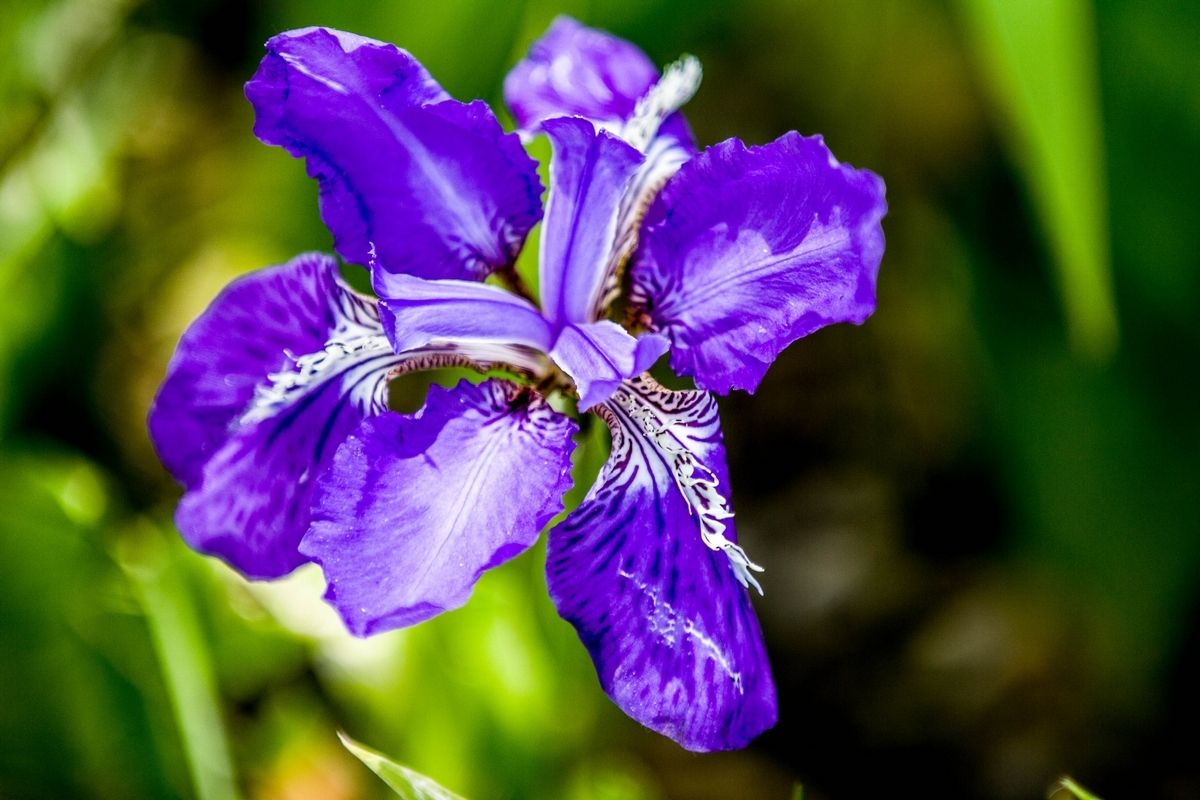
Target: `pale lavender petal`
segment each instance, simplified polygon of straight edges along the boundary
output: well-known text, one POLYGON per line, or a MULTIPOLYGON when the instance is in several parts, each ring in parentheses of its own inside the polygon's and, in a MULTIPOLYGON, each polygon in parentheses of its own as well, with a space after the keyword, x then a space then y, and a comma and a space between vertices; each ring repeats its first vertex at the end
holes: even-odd
POLYGON ((602 122, 622 122, 632 114, 638 100, 658 79, 658 70, 646 55, 635 45, 606 33, 583 25, 569 17, 557 17, 543 36, 532 45, 526 58, 514 67, 506 78, 504 87, 505 99, 519 126, 532 131, 546 118, 575 115, 602 122))
POLYGON ((576 116, 546 120, 544 126, 553 146, 550 174, 551 187, 540 247, 540 288, 543 311, 549 321, 559 326, 570 323, 589 322, 597 318, 609 264, 616 246, 618 218, 622 199, 643 158, 637 150, 609 133, 597 131, 591 122, 576 116))
POLYGON ((490 284, 455 280, 426 280, 406 275, 388 275, 382 281, 377 274, 376 287, 385 310, 384 323, 394 348, 399 352, 441 344, 467 345, 473 343, 512 344, 547 352, 553 340, 552 328, 533 304, 521 297, 490 284))
POLYGON ((608 399, 625 380, 645 372, 667 351, 669 344, 665 338, 655 334, 646 334, 637 339, 611 321, 603 320, 597 322, 568 326, 560 332, 549 355, 574 381, 579 391, 579 408, 585 410, 608 399))
POLYGON ((283 33, 267 42, 267 54, 245 91, 256 112, 255 134, 307 161, 309 173, 320 182, 322 216, 334 236, 338 252, 349 261, 387 271, 438 277, 478 279, 512 263, 526 235, 541 216, 539 183, 534 162, 525 154, 516 135, 504 133, 489 108, 480 101, 464 104, 449 98, 411 55, 394 46, 318 27, 283 33))
POLYGON ((337 295, 342 292, 335 260, 320 254, 304 254, 283 265, 263 269, 233 281, 184 332, 168 367, 167 374, 147 417, 151 439, 165 467, 181 482, 190 487, 199 480, 204 463, 227 441, 230 427, 245 410, 259 385, 288 362, 288 353, 306 353, 321 349, 337 324, 337 295))
POLYGON ((767 145, 749 148, 734 138, 709 149, 682 167, 658 196, 647 217, 632 272, 633 302, 644 310, 654 328, 672 339, 671 367, 694 377, 698 386, 722 393, 736 387, 753 391, 774 358, 791 342, 833 322, 862 323, 875 308, 876 277, 885 244, 881 224, 886 208, 883 183, 875 174, 837 163, 820 137, 805 137, 792 132, 767 145))
POLYGON ((628 384, 597 411, 612 430, 612 455, 583 503, 549 534, 547 572, 550 594, 560 614, 574 626, 593 659, 602 686, 618 706, 637 721, 695 751, 741 748, 777 721, 776 694, 758 622, 734 565, 738 553, 726 502, 728 486, 716 404, 703 392, 668 392, 644 379, 628 384), (728 547, 713 549, 704 543, 706 535, 715 545, 722 537, 728 547))
MULTIPOLYGON (((296 548, 307 527, 314 484, 343 440, 366 416, 386 410, 386 381, 392 372, 402 368, 405 358, 394 354, 380 326, 375 300, 356 295, 332 281, 331 292, 321 300, 331 319, 325 339, 307 342, 308 353, 282 356, 279 369, 261 380, 248 404, 228 426, 225 439, 201 468, 199 480, 190 484, 177 510, 176 521, 181 533, 193 548, 222 558, 250 578, 270 578, 285 574, 305 561, 296 548)), ((270 318, 271 306, 261 306, 262 320, 270 318)), ((298 291, 290 301, 303 304, 307 299, 298 291)), ((240 334, 253 338, 254 332, 242 328, 240 334)))
POLYGON ((561 497, 568 488, 575 423, 554 411, 537 393, 505 381, 490 380, 476 386, 465 382, 450 390, 432 386, 424 409, 413 417, 390 413, 366 421, 339 450, 315 498, 312 527, 300 549, 323 567, 328 585, 326 596, 354 634, 361 636, 410 625, 464 604, 481 574, 531 547, 545 524, 562 509, 561 497))

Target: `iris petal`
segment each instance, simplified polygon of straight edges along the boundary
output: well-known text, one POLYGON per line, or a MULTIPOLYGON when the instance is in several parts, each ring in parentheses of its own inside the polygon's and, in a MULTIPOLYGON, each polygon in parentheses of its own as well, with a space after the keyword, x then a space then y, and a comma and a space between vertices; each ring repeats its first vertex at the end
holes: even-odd
POLYGON ((642 51, 629 42, 585 26, 568 17, 559 17, 505 80, 505 97, 518 123, 527 132, 545 131, 551 136, 561 180, 552 172, 551 216, 559 216, 556 207, 569 210, 566 219, 589 204, 588 219, 603 221, 588 230, 587 272, 580 271, 580 256, 570 250, 569 226, 548 219, 544 231, 541 276, 546 314, 557 323, 599 319, 619 292, 622 268, 635 247, 640 223, 652 199, 674 172, 696 152, 686 120, 678 110, 699 86, 700 63, 688 56, 668 68, 663 77, 642 51), (610 133, 643 155, 628 177, 621 162, 628 159, 606 139, 610 133), (591 175, 581 182, 579 175, 599 165, 602 187, 590 188, 591 175), (602 134, 588 136, 580 118, 591 122, 602 134), (603 264, 596 260, 601 237, 607 254, 603 264), (622 172, 622 192, 614 193, 616 172, 622 172), (596 212, 601 200, 616 207, 596 212), (563 203, 563 194, 575 198, 573 203, 563 203), (590 303, 587 316, 578 308, 590 303), (587 193, 574 197, 581 186, 587 193))
POLYGON ((288 362, 287 353, 307 353, 321 349, 337 324, 334 305, 329 302, 340 291, 335 261, 321 254, 305 254, 284 265, 263 269, 233 281, 185 331, 169 364, 166 377, 151 408, 148 421, 151 438, 165 467, 187 487, 199 482, 204 464, 227 440, 230 426, 244 412, 259 385, 288 362))
POLYGON ((150 417, 150 430, 161 455, 188 487, 175 516, 182 535, 196 549, 219 556, 249 577, 264 578, 286 574, 304 561, 296 547, 307 526, 313 484, 343 440, 365 416, 386 408, 386 378, 404 359, 393 352, 384 337, 374 300, 357 295, 339 281, 336 263, 328 257, 307 256, 234 282, 185 333, 150 417))
POLYGON ((597 411, 612 430, 611 456, 583 503, 550 533, 547 563, 548 588, 560 614, 574 626, 593 659, 602 686, 618 706, 637 721, 695 751, 740 748, 777 721, 776 694, 756 617, 731 557, 705 543, 705 525, 736 547, 729 511, 714 488, 728 486, 716 404, 703 392, 668 392, 645 378, 630 382, 597 411))
POLYGON ((621 203, 631 179, 645 158, 637 150, 608 133, 598 131, 585 119, 564 117, 545 121, 544 128, 554 146, 550 170, 551 189, 540 249, 540 289, 545 316, 554 324, 590 322, 599 316, 608 271, 617 245, 621 203))
POLYGON ((361 636, 410 625, 464 604, 481 574, 531 547, 543 527, 562 507, 561 497, 568 488, 575 423, 554 411, 536 394, 506 381, 490 380, 476 386, 464 382, 452 390, 432 386, 424 409, 413 417, 390 413, 365 421, 338 451, 332 467, 321 480, 314 507, 312 528, 301 544, 301 551, 322 565, 328 584, 327 599, 339 611, 351 631, 361 636))
POLYGON ((505 99, 520 128, 534 131, 544 119, 561 116, 578 116, 604 123, 621 123, 632 114, 638 100, 658 80, 658 70, 646 55, 632 43, 583 25, 566 15, 554 20, 544 35, 532 45, 526 58, 516 65, 506 78, 504 88, 505 99))
POLYGON ((883 182, 874 174, 838 163, 820 138, 790 133, 767 145, 749 148, 736 139, 717 144, 683 166, 664 188, 647 216, 632 271, 633 303, 644 310, 654 327, 672 339, 672 368, 694 377, 699 387, 722 393, 737 388, 754 390, 773 359, 790 343, 826 325, 839 322, 862 323, 874 309, 876 278, 884 246, 881 221, 886 211, 883 182))
POLYGON ((458 347, 477 345, 515 345, 544 352, 548 350, 553 340, 552 328, 533 303, 498 287, 482 283, 454 280, 429 280, 403 275, 393 275, 375 283, 385 310, 384 321, 390 339, 397 350, 402 351, 442 344, 458 347))
POLYGON ((317 477, 326 469, 336 449, 366 416, 386 410, 386 376, 398 359, 380 338, 382 348, 361 352, 332 368, 326 379, 313 386, 278 413, 239 427, 206 465, 201 483, 183 496, 175 517, 182 536, 197 550, 219 556, 250 578, 272 578, 284 575, 305 561, 296 547, 308 527, 311 498, 317 477))
POLYGON ((320 27, 282 33, 267 42, 267 54, 245 91, 256 112, 255 134, 307 161, 309 173, 320 183, 322 216, 334 237, 338 252, 349 261, 377 269, 435 277, 479 279, 512 263, 526 235, 541 216, 541 187, 533 160, 525 154, 516 136, 504 133, 489 108, 480 101, 465 104, 449 98, 410 54, 394 46, 320 27))
POLYGON ((602 320, 595 322, 568 326, 561 331, 549 355, 574 381, 579 393, 579 408, 585 410, 608 399, 625 380, 647 371, 668 348, 667 339, 655 334, 647 334, 636 338, 611 321, 602 320))

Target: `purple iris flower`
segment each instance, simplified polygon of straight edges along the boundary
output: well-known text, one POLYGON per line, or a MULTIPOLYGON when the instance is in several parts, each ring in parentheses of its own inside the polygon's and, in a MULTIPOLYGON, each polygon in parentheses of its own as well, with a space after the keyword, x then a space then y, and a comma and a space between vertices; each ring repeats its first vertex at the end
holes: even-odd
POLYGON ((573 397, 611 430, 611 455, 584 501, 548 534, 547 578, 550 596, 591 653, 604 691, 634 719, 695 751, 742 747, 776 721, 776 693, 749 593, 759 568, 737 543, 714 391, 754 390, 770 363, 791 342, 829 323, 860 323, 872 312, 883 243, 884 187, 877 175, 839 164, 819 138, 791 133, 760 147, 732 139, 698 152, 680 109, 699 86, 699 64, 687 57, 662 73, 632 44, 560 17, 505 80, 505 96, 521 133, 505 133, 487 104, 452 99, 410 54, 392 45, 317 27, 275 36, 246 93, 256 112, 255 134, 303 160, 320 187, 320 210, 343 260, 370 268, 374 298, 350 290, 331 256, 305 255, 234 281, 184 333, 148 419, 152 438, 165 465, 186 487, 176 518, 185 540, 252 578, 276 578, 311 560, 325 571, 328 599, 354 634, 363 636, 416 623, 464 604, 480 574, 528 549, 564 504, 577 425, 554 397, 573 397), (387 382, 398 374, 448 365, 472 367, 493 376, 447 389, 433 385, 420 412, 406 415, 387 410, 387 382), (540 221, 539 304, 524 292, 512 266, 529 232, 540 221), (520 139, 538 135, 551 141, 550 186, 543 218, 542 185, 520 139), (697 391, 667 391, 646 372, 669 349, 672 369, 695 380, 697 391))

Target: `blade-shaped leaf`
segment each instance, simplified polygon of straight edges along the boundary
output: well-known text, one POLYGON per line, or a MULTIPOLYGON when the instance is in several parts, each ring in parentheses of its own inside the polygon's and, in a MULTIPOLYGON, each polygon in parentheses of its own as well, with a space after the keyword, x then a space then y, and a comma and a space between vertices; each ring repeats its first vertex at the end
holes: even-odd
POLYGON ((1117 342, 1117 320, 1110 265, 1107 198, 1100 116, 1094 15, 1091 4, 1072 0, 959 0, 994 101, 1007 127, 1007 142, 1022 171, 1053 252, 1071 342, 1079 350, 1098 358, 1109 354, 1117 342))
POLYGON ((395 762, 378 752, 364 746, 340 731, 338 736, 345 747, 377 775, 404 800, 465 800, 461 796, 446 789, 430 778, 395 762))

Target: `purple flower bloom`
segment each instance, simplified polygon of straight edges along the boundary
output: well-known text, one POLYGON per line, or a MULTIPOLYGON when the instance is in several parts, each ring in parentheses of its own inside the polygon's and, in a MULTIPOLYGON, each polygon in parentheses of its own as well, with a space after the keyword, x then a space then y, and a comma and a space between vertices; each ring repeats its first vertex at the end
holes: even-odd
POLYGON ((347 288, 332 257, 308 254, 233 282, 183 335, 150 415, 149 430, 165 466, 186 486, 176 519, 186 541, 254 578, 280 577, 308 560, 322 566, 329 600, 357 636, 406 626, 464 604, 480 574, 527 549, 563 505, 577 425, 546 398, 572 395, 612 431, 612 453, 585 501, 549 533, 547 574, 550 596, 587 646, 604 690, 634 719, 694 750, 740 748, 775 722, 777 697, 748 590, 759 570, 737 543, 716 401, 704 390, 754 389, 772 360, 791 342, 831 322, 862 322, 874 308, 876 275, 883 249, 884 186, 876 175, 839 164, 819 138, 791 134, 752 148, 735 139, 698 152, 679 109, 699 86, 699 64, 687 57, 660 74, 635 46, 561 17, 505 80, 505 96, 524 136, 547 135, 553 147, 545 219, 535 164, 483 103, 452 100, 413 57, 392 45, 315 27, 273 37, 258 72, 246 86, 260 138, 303 159, 320 186, 320 211, 344 260, 370 267, 375 298, 347 288), (503 370, 508 376, 431 390, 421 411, 407 416, 387 410, 387 381, 402 373, 448 365, 503 370), (517 287, 513 263, 527 235, 542 218, 538 302, 482 279, 491 274, 517 287), (697 391, 667 391, 646 372, 669 349, 671 367, 695 380, 697 391), (608 317, 625 286, 626 328, 608 317))

